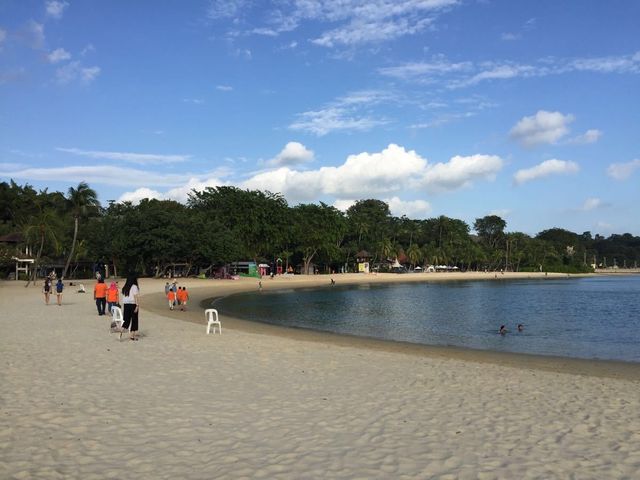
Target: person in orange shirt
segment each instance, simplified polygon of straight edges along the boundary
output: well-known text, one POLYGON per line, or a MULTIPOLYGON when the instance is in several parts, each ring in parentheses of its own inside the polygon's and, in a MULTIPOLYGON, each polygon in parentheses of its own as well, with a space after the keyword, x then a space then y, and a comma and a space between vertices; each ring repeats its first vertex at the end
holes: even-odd
POLYGON ((117 282, 112 282, 106 292, 106 297, 108 312, 112 314, 112 307, 117 305, 119 302, 119 294, 117 282))
POLYGON ((189 296, 185 286, 180 288, 177 293, 178 297, 178 300, 181 306, 182 311, 186 310, 187 306, 187 303, 189 296))
POLYGON ((106 300, 107 286, 101 277, 96 284, 94 288, 94 299, 95 299, 98 312, 98 315, 105 315, 106 300))
POLYGON ((173 310, 174 308, 175 303, 176 299, 176 292, 175 292, 171 289, 170 289, 167 294, 167 296, 169 303, 170 310, 173 310))

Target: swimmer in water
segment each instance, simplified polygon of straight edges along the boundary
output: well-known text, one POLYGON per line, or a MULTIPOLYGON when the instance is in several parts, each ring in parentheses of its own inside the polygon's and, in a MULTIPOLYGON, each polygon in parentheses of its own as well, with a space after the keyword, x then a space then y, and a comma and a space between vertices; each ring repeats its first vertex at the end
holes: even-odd
POLYGON ((522 332, 524 329, 524 328, 523 324, 518 324, 517 328, 518 332, 522 332))
POLYGON ((507 330, 505 325, 501 325, 499 329, 499 334, 504 335, 507 333, 507 330))

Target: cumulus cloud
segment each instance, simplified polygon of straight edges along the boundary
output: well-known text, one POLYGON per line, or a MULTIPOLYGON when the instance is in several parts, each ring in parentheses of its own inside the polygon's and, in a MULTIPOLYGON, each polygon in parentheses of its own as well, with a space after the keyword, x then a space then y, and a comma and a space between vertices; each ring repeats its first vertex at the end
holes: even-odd
POLYGON ((410 218, 425 218, 431 212, 432 208, 429 202, 422 200, 411 200, 405 201, 396 196, 393 197, 382 199, 387 203, 392 214, 399 217, 405 215, 410 218))
POLYGON ((314 160, 314 152, 308 149, 302 144, 298 142, 289 142, 278 155, 266 162, 268 166, 285 166, 296 165, 311 162, 314 160))
POLYGON ((342 165, 335 167, 322 167, 316 170, 299 171, 286 167, 281 167, 275 170, 258 173, 243 183, 242 187, 247 188, 282 192, 287 198, 297 201, 312 201, 322 196, 331 196, 341 199, 363 198, 373 195, 387 195, 411 189, 418 191, 424 190, 439 191, 453 190, 469 185, 475 180, 492 180, 503 165, 501 157, 486 155, 475 155, 467 157, 457 156, 444 163, 431 164, 414 151, 408 151, 403 147, 391 143, 386 149, 376 153, 365 152, 355 155, 350 155, 342 165))
POLYGON ((192 157, 189 155, 162 154, 154 154, 122 152, 96 151, 89 151, 76 148, 59 148, 55 149, 66 153, 98 159, 104 159, 130 162, 140 164, 170 163, 183 162, 188 160, 192 157))
POLYGON ((45 7, 47 15, 53 18, 58 19, 62 18, 64 11, 69 5, 69 3, 65 1, 53 0, 45 2, 45 7))
MULTIPOLYGON (((429 202, 422 200, 403 200, 396 196, 388 198, 382 198, 381 200, 388 204, 391 214, 399 217, 405 215, 410 218, 424 218, 431 212, 432 208, 429 202)), ((357 200, 349 199, 337 199, 333 204, 334 207, 341 211, 346 212, 349 208, 355 204, 357 200)))
POLYGON ((510 130, 510 137, 527 147, 533 147, 542 144, 551 144, 555 143, 569 132, 568 125, 574 120, 574 116, 569 114, 565 115, 559 112, 551 112, 540 110, 534 116, 524 117, 510 130))
POLYGON ((138 204, 141 200, 146 199, 156 199, 160 200, 164 197, 162 193, 156 190, 153 190, 146 187, 142 187, 130 192, 126 192, 120 196, 117 200, 117 202, 130 202, 134 204, 138 204))
POLYGON ((565 174, 572 174, 578 172, 579 168, 578 164, 572 161, 566 161, 555 159, 549 159, 531 168, 518 170, 514 176, 514 180, 515 184, 519 184, 554 175, 565 174))
POLYGON ((47 60, 51 63, 59 63, 59 62, 67 60, 71 58, 71 54, 62 48, 58 48, 53 51, 49 54, 47 56, 47 60))
POLYGON ((494 180, 497 173, 502 169, 504 162, 499 156, 491 155, 476 154, 471 156, 455 156, 445 163, 438 163, 426 169, 422 182, 426 187, 436 191, 447 191, 469 186, 475 180, 494 180))
POLYGON ((202 191, 208 187, 217 187, 226 183, 215 177, 203 180, 193 177, 184 184, 170 189, 165 192, 161 192, 157 190, 150 189, 146 187, 142 187, 130 192, 126 192, 119 197, 118 202, 129 201, 135 204, 139 203, 143 199, 174 200, 182 203, 186 203, 189 195, 193 190, 202 191))
POLYGON ((635 159, 631 161, 624 163, 614 163, 610 165, 607 169, 607 175, 615 179, 620 181, 625 180, 632 176, 636 170, 640 169, 640 159, 635 159))
POLYGON ((101 71, 100 67, 95 66, 91 67, 84 67, 79 61, 75 61, 61 67, 56 70, 56 80, 61 86, 76 81, 86 84, 90 83, 99 75, 101 71))
POLYGON ((575 137, 569 140, 569 143, 581 145, 594 143, 598 141, 602 135, 602 131, 595 129, 589 129, 583 134, 575 137))

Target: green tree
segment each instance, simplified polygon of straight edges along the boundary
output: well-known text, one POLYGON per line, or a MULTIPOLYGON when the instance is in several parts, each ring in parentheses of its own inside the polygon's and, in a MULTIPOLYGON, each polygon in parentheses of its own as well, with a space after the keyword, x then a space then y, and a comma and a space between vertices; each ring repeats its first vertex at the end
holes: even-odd
POLYGON ((97 212, 100 206, 96 192, 88 186, 86 182, 80 182, 76 188, 70 187, 68 190, 68 198, 67 198, 74 221, 74 227, 72 244, 63 272, 62 276, 66 277, 69 266, 73 257, 76 246, 79 224, 79 220, 91 213, 97 212))
POLYGON ((422 252, 420 248, 416 243, 412 243, 408 249, 406 253, 408 257, 412 264, 412 268, 415 268, 416 263, 422 258, 422 252))
POLYGON ((56 251, 58 247, 57 233, 60 227, 57 213, 51 209, 43 209, 37 214, 29 218, 28 222, 23 225, 22 232, 27 242, 33 242, 38 244, 38 248, 34 264, 31 278, 27 280, 25 287, 28 287, 32 281, 35 285, 38 268, 45 246, 51 246, 56 251))
POLYGON ((483 243, 489 250, 493 250, 497 249, 504 236, 504 231, 506 227, 506 221, 496 215, 491 215, 476 219, 473 226, 479 237, 483 243))
POLYGON ((343 237, 346 226, 343 214, 335 208, 320 202, 320 205, 310 204, 302 204, 291 209, 294 220, 293 238, 295 239, 296 250, 302 253, 303 261, 303 273, 309 274, 311 264, 318 253, 323 251, 330 257, 339 250, 339 240, 343 237))

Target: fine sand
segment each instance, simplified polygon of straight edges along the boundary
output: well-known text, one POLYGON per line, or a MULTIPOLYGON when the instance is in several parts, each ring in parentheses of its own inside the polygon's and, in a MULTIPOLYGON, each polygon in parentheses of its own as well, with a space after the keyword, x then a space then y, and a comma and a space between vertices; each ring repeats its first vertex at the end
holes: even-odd
MULTIPOLYGON (((459 349, 418 347, 252 324, 222 316, 223 335, 206 335, 201 300, 258 287, 257 280, 219 281, 189 279, 179 282, 191 292, 189 312, 169 311, 163 293, 164 281, 142 279, 141 339, 136 343, 109 333, 109 317, 98 317, 91 293, 94 281, 84 282, 89 293, 81 294, 68 285, 61 306, 44 304, 39 286, 26 288, 22 282, 0 282, 0 419, 0 478, 74 478, 89 479, 184 478, 188 479, 415 478, 574 478, 583 479, 636 478, 640 469, 640 365, 615 362, 599 362, 489 353, 459 349)), ((463 274, 423 274, 415 275, 334 275, 338 282, 462 279, 463 274)), ((328 285, 329 276, 263 279, 263 289, 328 285)), ((517 274, 464 274, 492 281, 507 280, 517 274)))

